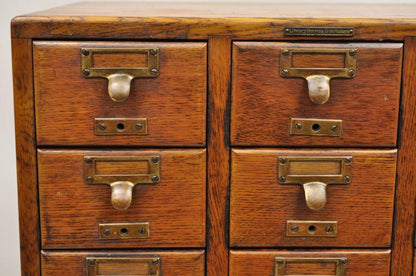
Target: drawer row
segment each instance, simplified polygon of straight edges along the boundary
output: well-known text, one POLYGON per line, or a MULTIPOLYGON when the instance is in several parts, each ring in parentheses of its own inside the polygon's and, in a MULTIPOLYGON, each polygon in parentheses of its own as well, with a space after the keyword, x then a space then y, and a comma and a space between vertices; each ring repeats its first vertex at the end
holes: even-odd
MULTIPOLYGON (((46 41, 35 41, 33 45, 35 101, 37 144, 45 146, 63 145, 104 146, 173 146, 202 147, 206 144, 207 64, 207 46, 205 42, 72 42, 46 41)), ((402 43, 290 43, 268 42, 234 42, 232 56, 231 127, 231 144, 237 146, 299 146, 392 147, 396 145, 400 91, 402 52, 402 43)))
MULTIPOLYGON (((206 153, 205 149, 133 150, 56 150, 40 149, 38 153, 38 167, 41 240, 42 249, 126 248, 205 248, 206 224, 206 153)), ((231 248, 325 247, 388 248, 391 243, 396 168, 396 150, 334 150, 232 149, 230 215, 230 244, 231 248)))

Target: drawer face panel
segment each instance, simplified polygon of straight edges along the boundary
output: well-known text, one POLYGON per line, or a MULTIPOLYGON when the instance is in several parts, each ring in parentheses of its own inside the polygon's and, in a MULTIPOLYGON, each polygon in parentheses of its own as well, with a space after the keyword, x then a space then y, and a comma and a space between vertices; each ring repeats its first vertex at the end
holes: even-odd
POLYGON ((138 259, 143 258, 155 258, 159 259, 159 275, 200 275, 204 275, 205 257, 204 251, 168 251, 158 252, 152 251, 124 252, 120 251, 100 252, 89 251, 73 252, 54 252, 42 251, 42 275, 56 275, 83 276, 87 275, 86 263, 86 259, 103 258, 114 258, 112 265, 101 269, 101 273, 96 275, 133 275, 140 276, 149 275, 142 269, 136 265, 129 268, 125 263, 123 266, 123 259, 134 258, 138 259), (120 265, 116 264, 120 259, 120 265))
MULTIPOLYGON (((206 190, 205 180, 206 176, 206 155, 203 149, 179 150, 103 151, 57 150, 38 150, 38 162, 42 249, 61 248, 127 248, 150 247, 201 247, 205 246, 206 190), (128 158, 158 157, 159 171, 159 179, 153 183, 136 184, 132 190, 131 205, 125 210, 116 210, 112 204, 112 189, 109 184, 99 184, 105 180, 99 180, 98 175, 102 178, 112 176, 111 185, 132 175, 154 170, 147 168, 147 161, 132 161, 128 158), (95 175, 85 171, 85 157, 93 157, 97 160, 101 160, 101 164, 96 163, 95 175), (100 183, 88 183, 87 181, 91 175, 100 183)), ((115 193, 114 198, 122 201, 125 190, 121 189, 120 194, 115 193)))
MULTIPOLYGON (((330 250, 320 251, 316 250, 310 251, 248 251, 232 250, 230 253, 230 276, 261 275, 279 276, 283 274, 275 274, 276 264, 276 257, 285 261, 291 258, 315 258, 316 260, 328 258, 340 259, 341 258, 347 259, 346 268, 347 273, 342 275, 354 276, 355 275, 390 275, 390 250, 330 250)), ((307 263, 300 261, 295 263, 285 262, 285 275, 336 275, 336 267, 335 263, 329 262, 315 262, 312 260, 307 263)))
MULTIPOLYGON (((37 141, 39 145, 126 145, 179 146, 201 146, 205 145, 206 93, 206 43, 184 43, 106 42, 51 42, 35 41, 33 47, 35 86, 35 96, 37 131, 37 141), (134 78, 131 82, 130 94, 124 102, 117 102, 110 99, 107 79, 102 77, 87 78, 82 75, 82 48, 157 49, 159 57, 159 72, 157 76, 134 78), (118 123, 118 119, 134 119, 142 125, 138 131, 134 128, 137 123, 128 121, 118 123), (116 119, 102 127, 97 119, 116 119), (113 128, 120 123, 125 124, 122 128, 113 128), (146 126, 142 124, 143 119, 147 119, 146 126)), ((123 53, 116 49, 114 53, 92 53, 91 49, 89 54, 94 56, 94 68, 129 68, 135 66, 147 66, 144 54, 123 53), (136 55, 138 62, 133 62, 136 55)))
MULTIPOLYGON (((254 150, 233 149, 232 154, 230 213, 230 246, 235 247, 347 247, 389 247, 391 240, 396 164, 396 150, 272 150, 274 149, 254 150), (302 186, 310 181, 293 180, 293 175, 301 176, 309 174, 314 175, 314 171, 323 177, 313 176, 315 182, 328 181, 325 195, 326 203, 321 210, 313 210, 307 206, 305 197, 307 193, 313 199, 314 191, 307 192, 302 186), (339 183, 327 176, 335 173, 337 158, 350 158, 350 169, 344 177, 348 176, 348 183, 339 183), (293 167, 286 175, 286 183, 281 183, 279 169, 282 157, 286 158, 286 163, 293 167), (298 160, 296 167, 293 161, 298 160)), ((322 193, 318 190, 315 194, 318 203, 322 193)))
MULTIPOLYGON (((402 43, 362 43, 340 44, 252 42, 234 42, 233 49, 231 130, 231 141, 233 145, 252 146, 343 146, 347 147, 360 146, 396 146, 396 141, 400 91, 402 52, 402 43), (323 104, 313 103, 309 96, 308 83, 304 77, 291 77, 295 69, 300 68, 300 74, 310 74, 310 68, 333 68, 337 69, 356 68, 352 78, 347 77, 339 78, 332 78, 329 82, 330 93, 329 100, 323 104), (296 119, 342 120, 342 126, 334 130, 334 134, 341 132, 333 137, 330 126, 322 126, 321 132, 330 132, 323 136, 317 136, 319 131, 305 128, 300 130, 294 129, 296 119), (288 64, 281 66, 281 58, 284 49, 303 49, 306 53, 288 54, 288 64), (356 51, 352 58, 349 52, 332 54, 324 51, 333 51, 342 49, 351 49, 356 51), (347 57, 354 59, 355 67, 343 64, 347 57), (302 131, 311 132, 315 135, 298 135, 302 131), (286 77, 281 76, 282 69, 288 69, 286 77), (307 53, 314 49, 319 53, 307 53)), ((318 90, 322 87, 317 85, 318 90)))

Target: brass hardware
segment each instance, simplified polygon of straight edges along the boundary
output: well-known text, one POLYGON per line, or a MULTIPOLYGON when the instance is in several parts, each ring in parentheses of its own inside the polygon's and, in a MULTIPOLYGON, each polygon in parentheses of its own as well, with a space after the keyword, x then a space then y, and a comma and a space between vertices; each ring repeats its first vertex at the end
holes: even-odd
POLYGON ((342 129, 342 120, 317 119, 303 118, 290 118, 290 125, 289 134, 292 135, 318 136, 331 136, 336 137, 341 135, 342 129))
POLYGON ((280 184, 301 184, 304 189, 306 203, 309 209, 314 210, 320 210, 326 205, 326 187, 330 184, 349 184, 352 180, 352 156, 330 157, 305 157, 281 156, 279 159, 279 174, 278 179, 280 184), (281 161, 285 159, 285 163, 281 161))
POLYGON ((108 79, 108 92, 111 99, 116 102, 122 102, 126 100, 130 93, 131 81, 135 78, 151 78, 159 76, 159 54, 160 50, 157 48, 81 48, 82 66, 82 75, 87 78, 91 78, 100 77, 108 79), (94 54, 98 53, 102 54, 127 53, 143 54, 147 56, 147 67, 114 67, 106 68, 94 67, 94 54))
POLYGON ((337 237, 337 221, 316 221, 294 220, 287 220, 286 235, 288 237, 337 237))
POLYGON ((308 83, 309 97, 314 104, 324 104, 329 100, 330 94, 330 85, 329 83, 332 78, 353 78, 356 74, 356 57, 357 49, 339 49, 317 48, 281 48, 280 65, 281 76, 287 78, 293 77, 306 79, 307 83, 308 83), (307 68, 293 67, 293 55, 312 54, 337 55, 344 55, 344 64, 343 68, 307 68))
POLYGON ((284 35, 287 36, 326 36, 324 37, 331 36, 335 36, 339 37, 342 36, 349 37, 354 36, 354 28, 350 27, 288 27, 284 28, 284 35))
POLYGON ((111 275, 119 275, 127 271, 130 273, 127 275, 148 276, 161 276, 161 266, 160 257, 155 256, 153 257, 145 256, 147 257, 132 257, 86 257, 85 262, 85 268, 87 276, 111 275))
POLYGON ((115 209, 122 210, 126 209, 130 206, 132 198, 132 193, 133 189, 136 184, 152 184, 160 182, 160 156, 137 156, 115 157, 98 157, 84 156, 84 171, 87 184, 106 184, 110 186, 112 191, 111 196, 111 202, 115 209), (117 170, 122 170, 123 165, 128 167, 129 171, 117 172, 117 170), (157 158, 157 162, 153 161, 157 158), (118 163, 118 167, 114 165, 118 163))
MULTIPOLYGON (((336 267, 335 268, 335 276, 346 276, 348 259, 344 257, 336 258, 324 258, 302 257, 275 257, 275 276, 287 276, 286 272, 287 266, 291 264, 308 263, 335 263, 336 267)), ((319 276, 326 276, 321 274, 319 276)), ((317 276, 319 275, 310 275, 312 276, 317 276)), ((305 275, 309 275, 311 274, 303 274, 305 275)))
POLYGON ((95 124, 94 132, 95 130, 95 135, 99 136, 128 135, 148 135, 148 129, 147 118, 94 118, 95 124))
POLYGON ((144 222, 140 223, 105 223, 99 224, 99 239, 142 239, 151 237, 150 236, 149 222, 144 222))

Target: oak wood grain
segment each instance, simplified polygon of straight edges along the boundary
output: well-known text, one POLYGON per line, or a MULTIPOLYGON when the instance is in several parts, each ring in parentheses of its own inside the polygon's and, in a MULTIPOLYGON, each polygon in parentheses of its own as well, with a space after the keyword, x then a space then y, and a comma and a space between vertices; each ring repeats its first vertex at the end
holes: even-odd
POLYGON ((14 94, 15 125, 16 143, 17 167, 18 200, 19 208, 20 246, 20 253, 21 271, 22 275, 40 275, 40 252, 39 218, 37 200, 38 196, 37 183, 36 160, 36 140, 34 116, 32 63, 32 41, 29 39, 12 39, 13 76, 14 94))
POLYGON ((85 258, 88 257, 141 257, 139 256, 150 257, 156 256, 160 257, 160 261, 161 275, 168 275, 172 276, 181 275, 187 275, 191 276, 204 275, 205 259, 204 251, 200 250, 191 251, 186 251, 109 251, 105 252, 101 251, 63 251, 59 252, 49 251, 42 251, 42 275, 81 276, 85 275, 85 258))
POLYGON ((208 202, 207 209, 208 214, 207 237, 207 275, 212 276, 227 275, 228 269, 228 212, 230 155, 229 140, 229 96, 231 53, 231 40, 226 37, 211 37, 209 40, 208 57, 209 55, 209 96, 208 101, 209 107, 208 124, 209 128, 207 145, 208 155, 208 202))
POLYGON ((328 150, 324 149, 316 150, 280 150, 274 149, 254 150, 233 149, 232 156, 230 210, 230 247, 237 247, 329 247, 390 247, 391 241, 393 215, 396 160, 396 150, 328 150), (279 156, 321 156, 352 156, 352 176, 350 184, 329 184, 326 190, 327 203, 322 210, 317 211, 311 210, 306 206, 303 188, 300 184, 282 184, 278 182, 279 174, 278 169, 279 156), (336 238, 322 237, 286 237, 286 220, 312 220, 337 221, 338 227, 338 233, 336 238))
MULTIPOLYGON (((38 145, 118 145, 187 146, 201 146, 205 145, 206 111, 206 81, 207 63, 206 43, 171 43, 105 42, 50 42, 35 41, 34 46, 34 62, 36 113, 38 140, 38 145), (132 81, 131 92, 127 100, 121 103, 112 101, 108 95, 108 80, 103 78, 84 78, 81 73, 81 47, 117 47, 160 48, 160 75, 155 78, 137 78, 132 81), (94 132, 94 118, 148 118, 148 135, 134 135, 96 136, 94 132)), ((115 56, 109 55, 107 63, 111 63, 115 56)))
POLYGON ((167 150, 157 151, 153 150, 133 151, 100 150, 92 151, 70 150, 39 150, 38 159, 39 165, 39 192, 41 223, 42 243, 42 249, 92 248, 195 247, 205 247, 206 209, 206 158, 204 149, 197 150, 167 150), (84 179, 84 156, 153 156, 160 155, 160 182, 155 184, 138 184, 134 187, 131 206, 125 210, 116 210, 111 203, 111 190, 109 186, 104 184, 87 184, 84 179), (137 223, 139 222, 150 222, 150 237, 146 239, 100 240, 97 226, 101 223, 137 223))
MULTIPOLYGON (((326 249, 325 251, 315 250, 303 251, 305 250, 293 251, 262 250, 254 251, 230 250, 230 276, 259 275, 275 275, 275 257, 311 257, 315 258, 336 257, 336 258, 345 257, 348 259, 347 268, 347 275, 352 276, 364 276, 368 275, 381 276, 388 276, 390 267, 390 250, 336 250, 326 249)), ((290 271, 290 275, 310 275, 316 271, 315 275, 335 275, 335 273, 326 273, 329 267, 324 267, 315 271, 313 270, 314 266, 309 264, 304 266, 294 267, 290 271), (307 273, 298 274, 301 267, 309 269, 307 273)))
POLYGON ((416 188, 415 184, 416 176, 415 166, 416 158, 416 143, 415 145, 416 130, 415 126, 416 122, 415 116, 416 112, 416 96, 414 92, 416 88, 416 81, 414 74, 416 67, 416 38, 409 38, 405 40, 405 48, 403 70, 403 83, 401 105, 400 127, 398 149, 397 173, 396 196, 394 225, 392 259, 392 275, 410 275, 412 271, 413 250, 415 229, 415 208, 416 188))
MULTIPOLYGON (((396 145, 397 127, 399 109, 402 44, 378 43, 323 44, 256 42, 235 42, 233 48, 233 56, 231 132, 231 141, 232 145, 255 146, 363 146, 372 147, 376 146, 391 147, 396 145), (331 79, 330 84, 331 94, 327 103, 321 105, 315 104, 309 99, 307 81, 301 78, 284 78, 280 76, 280 48, 308 48, 357 49, 357 62, 356 77, 351 79, 331 79), (340 137, 302 136, 289 134, 290 118, 338 119, 342 121, 342 131, 340 137)), ((304 60, 301 54, 297 59, 304 60)))

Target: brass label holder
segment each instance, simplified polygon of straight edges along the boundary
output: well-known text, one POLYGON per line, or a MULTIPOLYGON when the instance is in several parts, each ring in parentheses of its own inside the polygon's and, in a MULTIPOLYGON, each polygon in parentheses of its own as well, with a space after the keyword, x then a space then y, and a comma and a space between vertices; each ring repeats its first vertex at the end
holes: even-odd
POLYGON ((126 209, 130 206, 132 198, 132 192, 135 185, 140 184, 155 184, 160 182, 160 156, 156 155, 157 156, 137 156, 115 157, 91 156, 84 156, 84 179, 87 184, 106 184, 110 186, 112 191, 111 196, 111 201, 114 208, 120 210, 126 209), (145 163, 143 173, 131 172, 133 173, 100 173, 97 169, 97 164, 107 164, 107 168, 113 166, 112 164, 116 164, 119 162, 136 162, 145 163))
POLYGON ((301 220, 288 220, 286 226, 286 236, 289 237, 337 237, 337 232, 338 230, 337 225, 337 221, 323 221, 301 220))
POLYGON ((95 135, 100 136, 106 136, 127 135, 148 135, 148 129, 147 118, 94 118, 94 129, 95 135))
MULTIPOLYGON (((324 258, 302 257, 275 257, 275 276, 286 276, 286 268, 288 264, 307 263, 334 263, 336 266, 335 270, 337 274, 333 275, 326 275, 329 276, 347 276, 347 267, 348 259, 344 257, 336 258, 324 258)), ((326 276, 321 274, 319 275, 314 275, 306 274, 312 276, 326 276)))
POLYGON ((99 239, 102 240, 127 239, 145 239, 150 237, 150 226, 149 222, 143 222, 139 223, 99 223, 99 239))
POLYGON ((349 37, 354 36, 354 28, 352 27, 320 27, 314 26, 316 27, 288 27, 284 28, 284 35, 287 36, 303 36, 308 37, 312 36, 321 37, 328 37, 332 36, 339 37, 349 37))
POLYGON ((293 184, 302 185, 304 189, 306 203, 309 209, 314 210, 321 210, 325 205, 327 200, 326 195, 326 189, 328 184, 349 184, 352 180, 352 156, 322 157, 315 157, 279 156, 278 180, 281 185, 293 184))
POLYGON ((316 104, 324 104, 330 99, 330 85, 329 83, 332 78, 352 78, 356 76, 356 63, 357 49, 345 49, 315 48, 282 48, 280 56, 280 75, 285 78, 304 78, 308 84, 309 97, 312 102, 316 104), (301 68, 293 67, 293 55, 306 54, 313 55, 313 54, 336 55, 344 55, 344 68, 301 68))
POLYGON ((161 261, 159 256, 151 257, 147 256, 139 257, 94 257, 86 257, 85 261, 86 275, 89 276, 112 275, 119 275, 124 272, 129 271, 129 275, 144 276, 161 276, 161 261))
POLYGON ((324 136, 339 137, 342 132, 342 120, 323 119, 301 118, 290 118, 290 125, 289 134, 292 135, 315 136, 324 136))
POLYGON ((158 76, 160 72, 159 69, 159 60, 160 48, 81 48, 81 73, 86 78, 108 78, 108 93, 111 99, 116 102, 122 102, 126 100, 130 94, 131 82, 134 78, 154 78, 158 76), (119 53, 130 53, 143 54, 147 55, 147 67, 134 67, 130 68, 126 67, 102 68, 98 67, 94 67, 94 54, 98 53, 102 54, 119 53))

